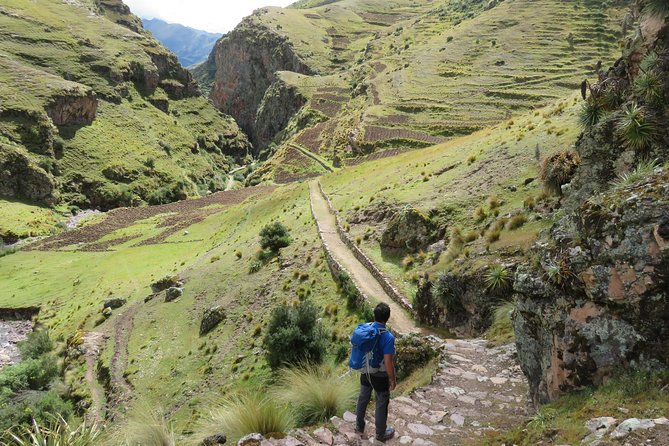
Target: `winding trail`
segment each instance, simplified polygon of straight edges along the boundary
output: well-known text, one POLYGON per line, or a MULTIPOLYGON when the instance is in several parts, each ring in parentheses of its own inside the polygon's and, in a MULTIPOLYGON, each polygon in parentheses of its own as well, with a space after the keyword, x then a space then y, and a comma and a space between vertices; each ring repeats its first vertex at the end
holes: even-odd
POLYGON ((106 340, 106 334, 99 332, 88 332, 83 339, 83 348, 86 365, 85 380, 90 389, 92 402, 86 414, 86 421, 91 424, 100 424, 104 419, 104 409, 105 397, 104 390, 96 378, 96 362, 103 347, 106 340))
POLYGON ((132 333, 134 318, 143 301, 137 301, 125 309, 115 322, 115 326, 114 349, 111 361, 111 392, 109 404, 109 413, 112 419, 116 418, 119 414, 127 410, 127 404, 132 396, 132 386, 126 378, 125 373, 128 363, 128 345, 132 333))
POLYGON ((360 290, 372 299, 374 303, 382 301, 387 303, 391 309, 390 326, 401 333, 427 333, 427 331, 419 328, 407 312, 388 295, 376 279, 354 255, 341 239, 337 231, 335 216, 330 213, 327 202, 320 191, 316 181, 309 182, 312 209, 317 220, 320 233, 330 249, 331 253, 339 263, 345 267, 360 290))

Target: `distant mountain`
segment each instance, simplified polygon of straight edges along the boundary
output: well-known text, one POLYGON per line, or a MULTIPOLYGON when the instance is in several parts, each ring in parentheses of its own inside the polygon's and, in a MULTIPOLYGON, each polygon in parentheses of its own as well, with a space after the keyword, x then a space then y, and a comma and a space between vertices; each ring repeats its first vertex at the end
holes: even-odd
POLYGON ((197 64, 206 60, 213 47, 222 34, 211 33, 184 26, 179 24, 168 23, 159 19, 142 19, 145 29, 149 30, 154 36, 158 40, 164 45, 176 54, 182 65, 188 67, 197 64))

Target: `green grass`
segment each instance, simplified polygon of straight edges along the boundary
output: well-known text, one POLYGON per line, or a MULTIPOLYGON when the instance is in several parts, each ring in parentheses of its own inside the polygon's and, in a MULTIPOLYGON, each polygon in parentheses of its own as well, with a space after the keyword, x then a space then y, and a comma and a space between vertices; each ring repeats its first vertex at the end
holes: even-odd
POLYGON ((489 345, 494 346, 504 345, 513 342, 515 339, 515 335, 512 323, 511 314, 514 309, 514 303, 507 303, 497 307, 494 311, 492 324, 485 334, 485 338, 489 341, 489 345))
POLYGON ((616 378, 596 389, 588 389, 563 397, 552 403, 541 408, 536 415, 525 421, 522 425, 510 432, 489 434, 483 442, 475 443, 485 445, 514 444, 521 446, 528 446, 547 441, 554 444, 580 444, 588 431, 584 426, 585 422, 593 418, 603 416, 618 416, 624 418, 656 418, 665 416, 669 409, 669 395, 666 390, 669 379, 666 373, 629 372, 616 378), (621 408, 628 410, 624 414, 619 416, 621 408))
POLYGON ((53 210, 39 206, 28 204, 18 201, 6 199, 0 199, 0 215, 2 215, 2 219, 0 219, 0 237, 24 238, 50 235, 56 228, 58 223, 62 221, 63 217, 53 210))

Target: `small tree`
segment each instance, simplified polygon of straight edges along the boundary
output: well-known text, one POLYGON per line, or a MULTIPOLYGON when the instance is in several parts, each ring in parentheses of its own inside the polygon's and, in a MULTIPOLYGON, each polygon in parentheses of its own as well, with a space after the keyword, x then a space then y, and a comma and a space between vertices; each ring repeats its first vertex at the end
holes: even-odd
POLYGON ((283 305, 276 308, 272 313, 271 320, 263 344, 269 365, 274 369, 283 366, 302 362, 321 363, 325 353, 326 345, 326 335, 323 328, 318 320, 320 311, 309 301, 305 300, 295 306, 283 305))
POLYGON ((261 230, 259 234, 261 238, 260 242, 262 249, 268 249, 274 253, 278 253, 280 249, 289 246, 292 241, 287 229, 284 225, 279 222, 275 222, 267 225, 261 230))

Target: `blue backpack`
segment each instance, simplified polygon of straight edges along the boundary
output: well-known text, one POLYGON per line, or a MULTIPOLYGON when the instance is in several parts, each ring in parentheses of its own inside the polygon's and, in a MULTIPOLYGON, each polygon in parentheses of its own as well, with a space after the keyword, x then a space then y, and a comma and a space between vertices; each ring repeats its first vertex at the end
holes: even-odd
POLYGON ((357 372, 369 374, 381 371, 381 363, 376 365, 372 364, 373 356, 381 336, 386 330, 382 328, 378 328, 374 327, 373 323, 362 323, 357 326, 351 336, 350 340, 352 347, 352 351, 349 363, 350 369, 357 372))

